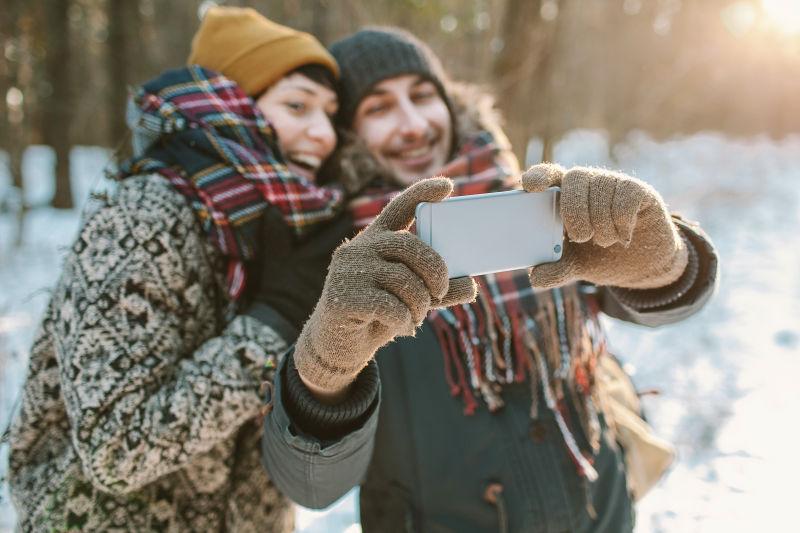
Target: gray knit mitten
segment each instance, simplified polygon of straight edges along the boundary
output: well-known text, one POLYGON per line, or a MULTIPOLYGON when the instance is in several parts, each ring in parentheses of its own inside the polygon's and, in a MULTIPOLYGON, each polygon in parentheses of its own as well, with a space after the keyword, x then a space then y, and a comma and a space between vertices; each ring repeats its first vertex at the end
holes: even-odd
POLYGON ((688 260, 687 247, 658 192, 646 183, 623 174, 597 168, 575 167, 567 171, 557 164, 539 164, 528 169, 522 176, 523 189, 530 192, 540 192, 552 186, 561 186, 560 212, 567 237, 561 260, 533 267, 529 273, 533 287, 550 288, 560 286, 575 280, 585 280, 595 284, 637 289, 664 287, 677 280, 684 271, 688 260))
POLYGON ((415 183, 386 206, 376 220, 350 241, 344 243, 334 252, 320 300, 298 339, 294 356, 295 365, 304 380, 324 390, 334 392, 341 390, 351 383, 380 347, 399 335, 413 335, 431 308, 449 306, 474 300, 476 293, 475 283, 470 277, 448 280, 447 268, 441 256, 409 231, 418 203, 441 201, 452 192, 452 182, 445 178, 432 178, 415 183))

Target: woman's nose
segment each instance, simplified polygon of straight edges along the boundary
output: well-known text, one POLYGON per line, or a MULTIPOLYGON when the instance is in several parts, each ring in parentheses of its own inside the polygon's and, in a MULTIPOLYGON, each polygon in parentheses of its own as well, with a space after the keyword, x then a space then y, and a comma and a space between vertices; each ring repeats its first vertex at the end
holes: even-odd
POLYGON ((316 141, 326 145, 326 146, 335 144, 336 135, 330 119, 326 113, 318 113, 312 118, 306 131, 309 137, 316 141))

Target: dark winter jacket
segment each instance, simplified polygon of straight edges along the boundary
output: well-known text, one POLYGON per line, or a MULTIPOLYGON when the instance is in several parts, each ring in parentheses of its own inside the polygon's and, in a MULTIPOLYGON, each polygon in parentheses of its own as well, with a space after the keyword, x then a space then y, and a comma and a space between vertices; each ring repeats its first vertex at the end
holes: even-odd
MULTIPOLYGON (((325 440, 304 431, 305 420, 287 410, 286 374, 293 371, 291 357, 286 357, 276 381, 273 412, 267 417, 264 444, 265 462, 276 484, 290 497, 304 505, 319 508, 327 506, 356 484, 361 484, 361 519, 364 532, 418 531, 489 532, 502 530, 501 523, 510 531, 625 532, 633 529, 633 511, 619 447, 610 446, 605 433, 594 465, 600 476, 597 482, 587 485, 578 475, 566 452, 553 419, 545 416, 534 424, 530 423, 530 390, 526 384, 506 385, 503 395, 506 406, 495 414, 480 408, 471 417, 464 416, 462 401, 451 396, 445 384, 442 353, 434 333, 426 322, 413 338, 401 338, 381 349, 376 356, 380 375, 380 392, 358 428, 335 441, 325 440), (499 486, 502 491, 493 498, 488 494, 499 486)), ((627 321, 654 326, 682 319, 699 310, 714 290, 715 256, 710 248, 705 252, 704 276, 686 299, 668 308, 648 313, 638 313, 617 302, 609 291, 599 291, 604 309, 627 321)), ((707 241, 697 241, 698 246, 705 246, 707 241)))

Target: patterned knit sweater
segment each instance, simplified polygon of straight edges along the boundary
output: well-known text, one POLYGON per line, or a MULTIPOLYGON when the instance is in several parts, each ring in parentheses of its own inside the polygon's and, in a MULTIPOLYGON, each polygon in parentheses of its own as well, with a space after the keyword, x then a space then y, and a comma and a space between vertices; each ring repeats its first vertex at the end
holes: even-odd
POLYGON ((265 363, 287 348, 284 340, 271 328, 248 316, 225 317, 230 305, 225 295, 222 257, 210 244, 186 201, 160 175, 134 176, 122 182, 116 194, 88 217, 70 251, 33 346, 21 409, 11 429, 10 484, 22 531, 291 531, 293 519, 289 502, 275 489, 260 463, 259 388, 265 363))

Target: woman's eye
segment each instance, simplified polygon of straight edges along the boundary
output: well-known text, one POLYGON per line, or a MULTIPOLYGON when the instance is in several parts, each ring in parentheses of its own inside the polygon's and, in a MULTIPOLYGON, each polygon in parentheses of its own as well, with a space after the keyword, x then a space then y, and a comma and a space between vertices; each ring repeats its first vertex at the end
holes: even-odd
POLYGON ((298 102, 287 102, 286 105, 288 108, 297 113, 301 113, 305 111, 306 107, 304 103, 298 102))

